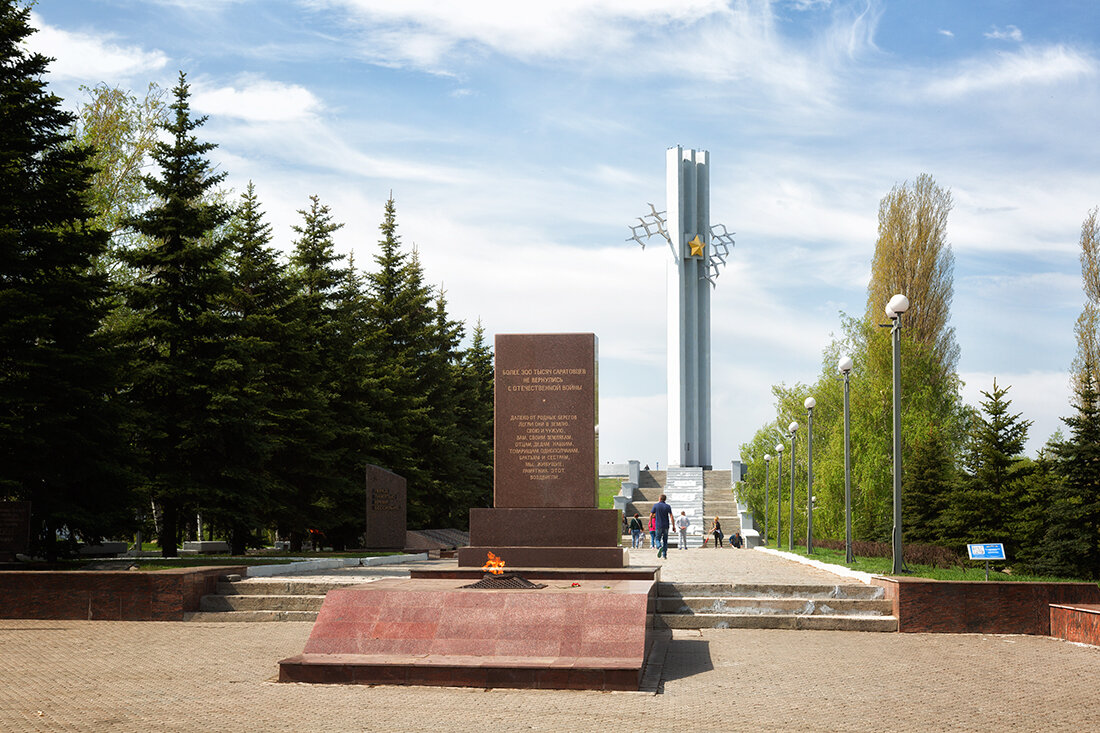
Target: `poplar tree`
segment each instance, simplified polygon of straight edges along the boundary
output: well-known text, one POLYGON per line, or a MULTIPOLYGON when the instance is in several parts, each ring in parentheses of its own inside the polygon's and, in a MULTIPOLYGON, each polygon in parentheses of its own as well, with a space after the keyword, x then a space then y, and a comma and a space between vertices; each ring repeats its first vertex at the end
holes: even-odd
POLYGON ((880 203, 878 219, 878 237, 872 262, 872 272, 868 287, 867 312, 869 321, 882 322, 884 306, 894 294, 900 293, 908 296, 910 307, 903 317, 905 341, 922 345, 934 356, 942 375, 954 374, 957 365, 958 351, 953 328, 949 325, 953 288, 954 257, 946 238, 948 217, 953 205, 950 191, 939 186, 931 175, 921 174, 914 181, 895 186, 880 203))
POLYGON ((0 313, 0 498, 31 500, 36 544, 52 558, 58 530, 66 530, 70 538, 96 540, 131 526, 133 506, 123 444, 123 417, 113 391, 118 367, 117 352, 98 328, 108 301, 108 282, 92 265, 106 248, 107 234, 89 223, 88 186, 93 172, 90 149, 73 143, 70 132, 74 118, 60 109, 60 99, 46 90, 47 57, 26 51, 25 39, 34 32, 29 23, 29 10, 9 0, 0 0, 0 313))
POLYGON ((1100 364, 1100 222, 1098 222, 1098 208, 1093 208, 1082 223, 1080 238, 1082 281, 1085 294, 1085 304, 1076 324, 1075 328, 1077 351, 1072 367, 1073 378, 1079 387, 1083 381, 1092 381, 1095 388, 1100 385, 1100 376, 1095 371, 1095 365, 1100 364))
POLYGON ((901 358, 903 447, 902 524, 905 537, 925 539, 936 536, 938 516, 953 482, 965 436, 965 409, 960 397, 957 364, 959 352, 950 322, 954 259, 947 237, 948 216, 953 205, 950 191, 939 186, 931 175, 921 173, 914 181, 895 186, 880 202, 877 239, 872 264, 865 318, 859 333, 865 353, 858 396, 853 395, 853 435, 858 429, 865 450, 859 459, 862 491, 871 502, 877 520, 870 526, 856 522, 877 539, 888 540, 891 531, 892 495, 892 348, 884 308, 890 297, 900 292, 909 298, 910 308, 902 317, 901 358), (868 465, 867 452, 874 456, 868 465))
POLYGON ((219 305, 228 288, 228 279, 221 263, 228 243, 218 231, 231 215, 227 208, 211 198, 226 173, 215 173, 205 155, 217 145, 199 141, 194 133, 207 119, 191 115, 189 84, 181 71, 164 128, 166 139, 158 142, 151 153, 159 175, 142 177, 156 204, 128 222, 145 239, 123 253, 123 260, 135 270, 136 280, 128 289, 128 303, 136 319, 125 328, 133 350, 131 394, 141 415, 136 443, 144 454, 149 493, 161 510, 160 543, 164 556, 175 556, 182 509, 194 509, 208 479, 212 454, 206 440, 212 396, 210 380, 220 359, 221 338, 219 305))

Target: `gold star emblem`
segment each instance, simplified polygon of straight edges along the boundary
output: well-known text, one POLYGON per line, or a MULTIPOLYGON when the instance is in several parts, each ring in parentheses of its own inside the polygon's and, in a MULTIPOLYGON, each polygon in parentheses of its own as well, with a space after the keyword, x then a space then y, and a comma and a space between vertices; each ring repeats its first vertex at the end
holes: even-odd
POLYGON ((702 257, 704 254, 704 249, 705 245, 701 240, 699 235, 697 235, 688 243, 690 248, 690 255, 702 257))

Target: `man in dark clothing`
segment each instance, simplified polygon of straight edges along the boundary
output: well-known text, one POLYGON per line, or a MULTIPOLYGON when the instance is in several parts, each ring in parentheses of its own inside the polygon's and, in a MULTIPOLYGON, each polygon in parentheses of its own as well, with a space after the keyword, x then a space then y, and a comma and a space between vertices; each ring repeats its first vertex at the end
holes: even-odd
POLYGON ((668 542, 668 534, 673 522, 673 514, 670 505, 666 503, 666 494, 661 494, 658 502, 653 506, 653 510, 656 516, 656 529, 658 544, 658 551, 657 556, 667 558, 668 542))

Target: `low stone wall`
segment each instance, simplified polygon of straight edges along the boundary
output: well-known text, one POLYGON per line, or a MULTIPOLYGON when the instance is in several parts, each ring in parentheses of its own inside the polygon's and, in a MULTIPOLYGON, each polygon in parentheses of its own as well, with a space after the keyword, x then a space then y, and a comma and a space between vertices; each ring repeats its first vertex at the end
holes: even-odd
POLYGON ((884 588, 886 597, 892 601, 899 632, 968 633, 994 633, 1051 635, 1050 604, 1100 603, 1100 586, 1090 583, 1041 583, 998 581, 942 581, 914 578, 875 576, 871 582, 884 588))
POLYGON ((1100 604, 1062 605, 1055 604, 1050 606, 1050 616, 1051 636, 1067 640, 1096 646, 1100 646, 1100 604))
POLYGON ((165 621, 182 620, 185 612, 198 610, 201 597, 214 592, 218 578, 225 574, 244 574, 245 566, 219 566, 211 567, 168 569, 157 571, 0 571, 0 618, 110 620, 146 620, 165 621))

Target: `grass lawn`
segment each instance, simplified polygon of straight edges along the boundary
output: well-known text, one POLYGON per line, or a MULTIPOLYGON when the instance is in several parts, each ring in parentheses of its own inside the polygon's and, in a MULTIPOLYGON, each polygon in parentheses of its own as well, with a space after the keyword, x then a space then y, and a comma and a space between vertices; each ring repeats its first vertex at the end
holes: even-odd
POLYGON ((598 508, 605 509, 610 509, 614 508, 613 497, 617 495, 621 488, 621 484, 625 477, 598 478, 598 508))
MULTIPOLYGON (((797 554, 823 562, 848 567, 855 570, 880 575, 892 575, 892 557, 866 557, 854 556, 852 564, 846 563, 844 551, 817 547, 812 555, 807 554, 804 546, 796 545, 793 552, 797 554)), ((941 580, 985 581, 984 563, 975 560, 971 565, 962 567, 936 568, 925 565, 910 565, 905 577, 916 577, 941 580)), ((1005 563, 990 563, 989 581, 1058 582, 1089 582, 1072 578, 1018 575, 1001 572, 1005 563)))
POLYGON ((106 564, 118 564, 119 569, 125 569, 135 564, 139 570, 156 570, 191 567, 224 566, 250 566, 287 564, 307 560, 332 558, 367 557, 402 554, 395 552, 362 551, 356 552, 310 552, 290 556, 285 551, 266 550, 262 551, 251 551, 247 556, 217 555, 186 555, 174 559, 156 558, 94 558, 63 560, 53 564, 31 563, 27 569, 70 570, 81 570, 90 565, 94 565, 103 570, 106 564))

